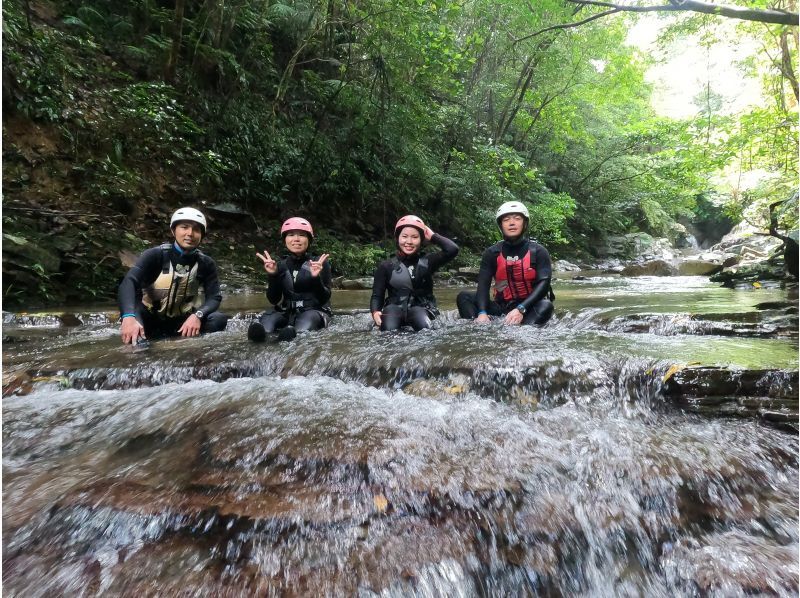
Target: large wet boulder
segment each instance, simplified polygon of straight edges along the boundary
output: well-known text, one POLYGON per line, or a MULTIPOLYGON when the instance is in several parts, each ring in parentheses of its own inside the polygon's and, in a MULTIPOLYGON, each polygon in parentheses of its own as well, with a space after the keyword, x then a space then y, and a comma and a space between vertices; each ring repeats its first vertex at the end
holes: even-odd
POLYGON ((689 367, 684 369, 672 368, 665 377, 664 393, 673 403, 687 411, 710 416, 755 417, 764 423, 798 432, 798 372, 778 370, 734 370, 717 367, 689 367))
POLYGON ((765 259, 771 255, 782 243, 779 239, 769 236, 766 231, 753 226, 748 223, 744 222, 735 227, 731 232, 724 236, 720 242, 711 247, 711 251, 739 255, 743 261, 757 261, 765 259))
POLYGON ((725 287, 751 286, 756 283, 760 283, 763 281, 775 281, 782 280, 785 276, 785 274, 782 257, 778 256, 772 259, 759 262, 752 262, 740 264, 725 268, 719 272, 710 277, 711 282, 721 282, 725 287))
POLYGON ((660 259, 658 260, 653 260, 640 263, 635 263, 625 266, 621 272, 622 276, 672 276, 677 274, 676 267, 670 262, 660 259))
POLYGON ((573 272, 583 270, 580 266, 566 260, 555 260, 552 265, 553 267, 553 272, 573 272))
POLYGON ((479 272, 479 268, 475 267, 460 267, 457 271, 459 277, 467 281, 472 282, 477 282, 479 272))
POLYGON ((678 275, 685 276, 708 276, 722 270, 722 265, 711 261, 696 259, 687 259, 689 260, 679 261, 676 267, 678 275))
POLYGON ((363 277, 365 278, 349 279, 343 279, 341 282, 341 288, 348 290, 368 290, 372 288, 373 283, 373 279, 370 277, 363 277))
POLYGON ((671 242, 666 238, 655 238, 646 233, 640 232, 607 237, 602 245, 598 247, 597 251, 599 258, 609 258, 632 259, 639 257, 646 259, 673 259, 674 253, 671 242))

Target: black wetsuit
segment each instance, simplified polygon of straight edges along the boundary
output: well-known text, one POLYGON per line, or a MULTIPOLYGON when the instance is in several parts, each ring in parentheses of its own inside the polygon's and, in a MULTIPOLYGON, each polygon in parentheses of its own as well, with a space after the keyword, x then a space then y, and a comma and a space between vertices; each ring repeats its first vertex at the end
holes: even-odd
POLYGON ((136 263, 128 272, 120 284, 118 291, 118 301, 121 315, 133 314, 145 330, 145 334, 148 339, 166 336, 177 336, 180 328, 189 316, 199 310, 204 314, 201 320, 201 333, 223 331, 227 324, 228 316, 218 311, 222 299, 217 268, 213 259, 198 250, 184 252, 174 242, 170 248, 165 245, 149 249, 142 253, 136 263), (173 270, 182 269, 190 269, 197 265, 196 276, 197 281, 204 291, 204 303, 197 308, 190 302, 178 303, 176 307, 180 309, 183 304, 188 310, 184 314, 169 316, 159 312, 160 303, 150 307, 143 304, 143 295, 146 289, 156 281, 170 264, 173 270))
POLYGON ((481 311, 492 316, 498 316, 506 314, 521 304, 526 308, 522 323, 541 325, 547 322, 552 315, 554 307, 552 302, 555 298, 550 285, 552 274, 551 259, 546 249, 533 241, 523 238, 514 243, 507 241, 503 241, 488 248, 483 254, 479 272, 477 293, 461 292, 456 299, 460 317, 464 318, 475 319, 481 311), (522 260, 529 250, 531 254, 531 266, 535 268, 536 274, 532 290, 526 297, 519 297, 509 300, 498 299, 490 300, 489 293, 492 279, 496 277, 498 256, 501 252, 505 258, 522 260))
POLYGON ((306 254, 300 257, 290 254, 279 260, 277 274, 268 276, 267 298, 274 308, 262 314, 259 319, 266 332, 272 332, 291 325, 298 331, 318 330, 327 326, 331 316, 330 300, 332 275, 329 262, 324 262, 320 273, 316 278, 311 275, 309 260, 318 260, 317 256, 313 257, 306 254))
POLYGON ((398 256, 380 263, 375 272, 370 307, 371 313, 382 310, 382 319, 381 330, 395 330, 404 325, 411 325, 415 331, 431 327, 431 321, 439 314, 433 292, 433 274, 443 265, 455 258, 459 250, 458 246, 450 240, 438 234, 433 234, 431 241, 439 246, 443 251, 422 255, 398 256))

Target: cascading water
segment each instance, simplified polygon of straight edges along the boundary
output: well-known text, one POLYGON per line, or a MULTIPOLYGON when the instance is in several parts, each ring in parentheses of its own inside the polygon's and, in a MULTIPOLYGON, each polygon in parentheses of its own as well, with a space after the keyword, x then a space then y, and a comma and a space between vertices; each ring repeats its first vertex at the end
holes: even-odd
MULTIPOLYGON (((759 294, 724 291, 689 278, 678 288, 657 280, 560 283, 558 319, 542 330, 473 326, 447 312, 435 330, 416 334, 370 332, 367 314, 341 315, 330 329, 281 344, 254 345, 245 339, 246 316, 234 320, 229 331, 196 339, 161 341, 139 354, 119 345, 114 324, 95 316, 91 325, 54 329, 51 322, 5 318, 5 369, 26 377, 3 402, 3 585, 7 595, 442 595, 796 595, 798 590, 798 437, 753 418, 708 418, 676 408, 661 387, 678 362, 742 368, 796 369, 796 301, 778 289, 759 294), (754 309, 766 300, 781 303, 777 310, 754 309), (726 325, 732 334, 713 332, 713 325, 726 325)), ((796 375, 772 375, 749 385, 797 405, 796 375)))

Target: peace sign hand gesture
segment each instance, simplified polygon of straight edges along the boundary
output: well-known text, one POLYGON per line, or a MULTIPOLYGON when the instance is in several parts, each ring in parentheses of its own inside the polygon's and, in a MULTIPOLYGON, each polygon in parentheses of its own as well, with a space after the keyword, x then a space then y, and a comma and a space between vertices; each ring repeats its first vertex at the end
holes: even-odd
POLYGON ((257 252, 257 256, 263 263, 265 271, 269 275, 273 275, 277 274, 277 262, 271 258, 270 254, 265 250, 262 254, 257 252))
POLYGON ((322 254, 317 261, 311 260, 309 261, 310 269, 312 277, 318 277, 323 268, 323 265, 329 256, 329 254, 322 254))

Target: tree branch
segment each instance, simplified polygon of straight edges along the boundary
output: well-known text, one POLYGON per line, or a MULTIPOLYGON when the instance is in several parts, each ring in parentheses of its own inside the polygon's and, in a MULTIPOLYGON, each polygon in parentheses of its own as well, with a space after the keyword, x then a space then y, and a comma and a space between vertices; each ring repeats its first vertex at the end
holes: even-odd
POLYGON ((592 21, 614 13, 620 12, 620 8, 611 10, 596 14, 581 21, 573 23, 563 24, 551 26, 540 30, 533 33, 513 40, 515 44, 521 42, 549 31, 577 27, 592 21))
POLYGON ((597 19, 619 12, 647 13, 652 12, 694 12, 744 20, 792 26, 797 26, 800 19, 800 13, 771 9, 753 9, 730 5, 724 5, 696 0, 669 0, 669 4, 652 6, 624 5, 598 0, 565 0, 578 6, 595 6, 609 9, 577 22, 561 24, 548 27, 517 39, 514 41, 519 42, 549 31, 577 27, 597 19))

